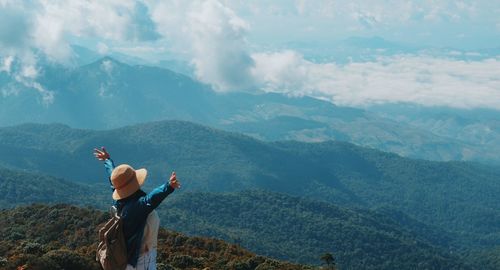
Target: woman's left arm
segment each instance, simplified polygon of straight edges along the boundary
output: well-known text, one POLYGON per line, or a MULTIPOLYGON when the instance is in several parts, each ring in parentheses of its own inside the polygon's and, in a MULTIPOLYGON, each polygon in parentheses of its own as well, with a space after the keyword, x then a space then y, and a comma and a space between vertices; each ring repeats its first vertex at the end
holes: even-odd
POLYGON ((141 202, 146 209, 147 207, 148 213, 152 211, 170 194, 176 189, 180 188, 180 182, 177 180, 175 172, 173 172, 170 178, 169 184, 168 182, 156 188, 145 196, 141 198, 141 202))

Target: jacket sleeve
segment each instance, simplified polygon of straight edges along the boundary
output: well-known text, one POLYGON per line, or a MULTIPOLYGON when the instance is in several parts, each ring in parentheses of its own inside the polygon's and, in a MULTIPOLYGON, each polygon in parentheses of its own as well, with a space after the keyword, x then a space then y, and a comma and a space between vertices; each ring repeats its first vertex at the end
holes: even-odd
POLYGON ((140 202, 143 207, 146 208, 147 214, 148 214, 158 207, 161 202, 170 194, 175 190, 171 187, 169 183, 166 183, 156 188, 149 193, 147 195, 140 198, 140 202))
POLYGON ((112 184, 111 180, 111 176, 112 172, 115 167, 113 160, 109 158, 104 161, 104 165, 108 178, 112 191, 116 190, 115 189, 112 184))

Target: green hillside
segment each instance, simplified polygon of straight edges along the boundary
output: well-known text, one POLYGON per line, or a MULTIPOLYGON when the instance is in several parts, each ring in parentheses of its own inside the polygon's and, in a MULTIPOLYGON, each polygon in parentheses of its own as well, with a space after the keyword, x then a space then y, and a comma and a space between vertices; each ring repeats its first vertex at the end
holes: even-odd
MULTIPOLYGON (((235 193, 191 193, 180 190, 174 193, 158 208, 162 225, 174 230, 192 235, 221 238, 240 245, 258 254, 300 263, 319 264, 318 255, 327 252, 333 252, 341 269, 412 269, 417 266, 424 266, 430 269, 469 269, 464 265, 466 261, 430 243, 440 232, 430 228, 424 233, 409 226, 401 224, 389 216, 372 211, 359 209, 350 209, 282 194, 259 191, 247 191, 235 193)), ((105 209, 111 204, 110 193, 106 186, 88 186, 50 177, 7 170, 0 170, 0 194, 17 194, 17 196, 8 195, 2 202, 1 207, 11 207, 17 202, 24 204, 35 202, 55 203, 67 202, 81 206, 92 205, 105 209), (33 189, 25 189, 26 186, 39 186, 33 189), (3 201, 10 201, 10 204, 3 205, 3 201), (44 186, 39 183, 49 183, 44 186), (3 175, 12 176, 8 178, 3 175)), ((50 222, 61 230, 67 230, 70 224, 50 222)), ((444 242, 452 240, 444 235, 439 235, 444 242)), ((151 189, 151 185, 145 185, 145 191, 151 189)), ((82 212, 78 212, 74 215, 87 215, 82 212)))
MULTIPOLYGON (((351 209, 283 194, 255 190, 235 193, 195 193, 179 190, 169 197, 158 209, 160 214, 162 226, 194 236, 217 237, 242 246, 258 254, 290 261, 312 264, 319 264, 318 255, 328 251, 334 253, 341 269, 413 269, 418 266, 434 269, 452 268, 457 269, 468 269, 466 264, 483 265, 488 269, 492 256, 486 250, 480 252, 469 249, 461 252, 468 256, 466 260, 456 255, 449 254, 447 247, 456 240, 456 236, 433 227, 426 226, 401 213, 397 216, 391 212, 378 212, 355 208, 351 209), (473 256, 468 253, 479 253, 473 256)), ((0 194, 1 207, 13 207, 16 203, 27 204, 31 202, 56 203, 67 202, 81 206, 93 205, 105 210, 111 204, 110 193, 106 185, 88 186, 78 183, 73 183, 47 176, 7 170, 0 170, 0 194), (24 188, 38 185, 42 179, 49 184, 30 189, 24 188)), ((149 191, 154 186, 147 182, 144 188, 149 191)))
MULTIPOLYGON (((95 252, 97 245, 97 236, 98 228, 109 218, 106 213, 95 210, 65 205, 48 206, 44 205, 35 205, 0 211, 0 269, 10 270, 15 269, 35 270, 58 269, 85 270, 101 269, 95 261, 95 252)), ((311 267, 292 264, 278 261, 256 255, 238 246, 214 239, 195 237, 188 237, 175 232, 160 229, 158 243, 158 268, 163 270, 192 269, 237 269, 245 270, 258 269, 287 269, 291 270, 312 269, 311 267)))
POLYGON ((205 193, 186 193, 172 199, 168 206, 159 209, 163 225, 189 234, 214 236, 236 242, 253 251, 267 256, 305 263, 315 263, 318 254, 327 251, 335 253, 339 269, 469 269, 461 258, 431 244, 423 237, 417 236, 387 216, 371 211, 359 209, 351 209, 280 194, 256 191, 247 191, 243 192, 223 194, 205 193))
POLYGON ((500 245, 499 247, 492 249, 487 249, 478 251, 474 251, 469 253, 464 256, 471 264, 482 268, 483 269, 500 269, 500 245))
POLYGON ((403 158, 396 155, 338 142, 311 143, 289 142, 263 142, 238 134, 225 132, 191 123, 176 121, 164 121, 133 126, 107 131, 79 130, 60 125, 25 125, 0 129, 0 165, 16 169, 42 171, 48 174, 89 183, 107 183, 101 164, 93 159, 91 152, 94 147, 106 145, 117 163, 129 163, 136 167, 145 167, 149 169, 149 183, 159 184, 172 170, 176 170, 186 191, 201 191, 226 192, 250 189, 260 189, 291 194, 343 205, 370 208, 387 208, 404 213, 419 221, 459 235, 463 247, 492 247, 500 244, 500 214, 497 207, 500 203, 500 169, 467 162, 435 162, 403 158))
POLYGON ((17 206, 38 203, 63 203, 98 207, 102 207, 109 198, 109 193, 101 192, 98 188, 79 183, 72 182, 62 179, 38 173, 31 173, 0 168, 0 209, 12 208, 17 206))

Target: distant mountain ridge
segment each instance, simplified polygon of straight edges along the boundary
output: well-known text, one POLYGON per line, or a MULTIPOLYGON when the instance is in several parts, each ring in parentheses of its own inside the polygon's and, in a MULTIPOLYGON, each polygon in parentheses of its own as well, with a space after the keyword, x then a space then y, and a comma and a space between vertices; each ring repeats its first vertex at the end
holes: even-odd
MULTIPOLYGON (((216 93, 210 87, 184 75, 165 69, 140 65, 128 65, 107 56, 84 66, 69 68, 48 63, 42 65, 37 82, 45 89, 53 93, 53 102, 42 101, 39 92, 20 82, 5 72, 0 72, 0 88, 4 93, 0 101, 0 126, 30 122, 43 123, 63 123, 80 128, 109 129, 145 122, 171 119, 191 121, 231 131, 241 132, 265 140, 288 140, 313 141, 340 140, 412 157, 434 160, 473 160, 500 163, 498 155, 500 131, 493 122, 485 122, 478 118, 473 118, 471 123, 457 123, 457 128, 472 129, 476 124, 489 129, 489 140, 485 141, 471 133, 444 133, 427 125, 414 125, 415 121, 405 121, 376 110, 366 110, 336 106, 331 103, 307 97, 290 97, 274 93, 261 93, 257 88, 254 93, 216 93)), ((493 113, 500 119, 500 112, 493 113)))

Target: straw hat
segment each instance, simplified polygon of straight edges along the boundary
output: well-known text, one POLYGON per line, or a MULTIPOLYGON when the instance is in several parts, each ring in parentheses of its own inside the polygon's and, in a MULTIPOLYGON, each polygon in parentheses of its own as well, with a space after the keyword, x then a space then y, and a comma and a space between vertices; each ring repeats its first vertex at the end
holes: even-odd
POLYGON ((134 170, 131 166, 126 164, 123 164, 116 167, 112 172, 111 176, 111 180, 112 184, 115 189, 112 196, 114 200, 118 200, 126 198, 135 193, 143 184, 146 178, 147 174, 147 169, 142 169, 134 170))

